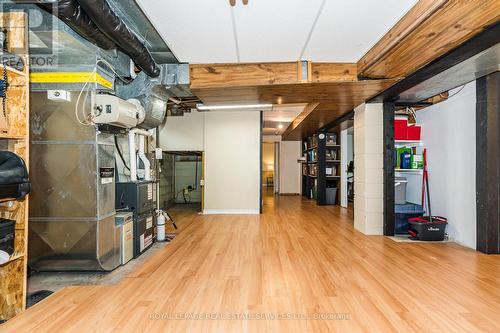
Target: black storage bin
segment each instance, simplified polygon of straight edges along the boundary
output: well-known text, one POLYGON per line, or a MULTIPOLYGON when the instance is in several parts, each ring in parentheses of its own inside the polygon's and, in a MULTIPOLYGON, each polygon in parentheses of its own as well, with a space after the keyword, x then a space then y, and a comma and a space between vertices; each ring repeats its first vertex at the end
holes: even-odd
POLYGON ((395 204, 395 234, 407 234, 410 226, 408 220, 408 219, 412 218, 424 216, 424 211, 421 205, 410 203, 404 204, 395 204))
POLYGON ((15 225, 15 221, 6 219, 0 218, 0 250, 7 252, 10 255, 12 255, 14 251, 15 225))
POLYGON ((25 162, 21 157, 9 151, 0 151, 0 201, 21 200, 30 192, 31 187, 25 162))
POLYGON ((447 223, 447 219, 443 217, 437 216, 432 216, 432 223, 429 217, 425 217, 417 218, 413 218, 409 220, 410 228, 408 232, 414 240, 431 241, 443 241, 445 236, 445 231, 447 223))

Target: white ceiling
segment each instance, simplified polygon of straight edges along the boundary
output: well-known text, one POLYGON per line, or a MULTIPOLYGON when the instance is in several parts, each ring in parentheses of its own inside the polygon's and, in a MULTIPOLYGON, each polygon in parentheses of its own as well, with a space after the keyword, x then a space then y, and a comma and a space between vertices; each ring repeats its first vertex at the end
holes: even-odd
POLYGON ((174 53, 181 62, 198 63, 271 62, 305 60, 329 62, 357 62, 418 0, 252 0, 245 6, 238 0, 235 7, 231 7, 228 0, 136 0, 156 27, 174 53))

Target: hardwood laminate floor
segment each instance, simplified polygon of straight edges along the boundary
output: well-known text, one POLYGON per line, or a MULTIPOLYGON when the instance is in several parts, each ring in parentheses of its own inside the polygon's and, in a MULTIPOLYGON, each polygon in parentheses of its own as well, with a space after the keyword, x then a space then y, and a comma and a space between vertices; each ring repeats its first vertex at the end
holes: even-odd
POLYGON ((354 230, 352 223, 352 211, 334 206, 319 207, 299 197, 284 196, 274 199, 266 197, 264 214, 257 216, 204 216, 191 212, 173 211, 174 217, 182 229, 176 239, 116 285, 66 287, 0 327, 1 332, 342 332, 500 332, 500 256, 488 256, 452 243, 398 243, 382 236, 366 236, 354 230))

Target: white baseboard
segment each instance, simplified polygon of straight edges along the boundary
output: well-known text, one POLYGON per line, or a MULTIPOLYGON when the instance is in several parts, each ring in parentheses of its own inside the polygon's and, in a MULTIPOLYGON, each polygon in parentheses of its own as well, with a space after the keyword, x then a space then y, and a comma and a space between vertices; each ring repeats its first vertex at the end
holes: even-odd
POLYGON ((205 209, 203 212, 204 215, 256 215, 260 214, 260 213, 259 209, 236 209, 232 210, 232 209, 225 210, 205 209))

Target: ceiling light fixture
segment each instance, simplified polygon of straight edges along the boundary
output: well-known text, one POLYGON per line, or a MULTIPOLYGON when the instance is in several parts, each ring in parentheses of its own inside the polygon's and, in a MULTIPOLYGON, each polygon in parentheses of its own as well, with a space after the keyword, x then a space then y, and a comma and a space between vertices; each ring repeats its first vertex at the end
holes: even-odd
POLYGON ((278 129, 283 129, 283 124, 279 124, 278 127, 278 129))
POLYGON ((217 105, 209 106, 202 104, 198 104, 197 103, 196 108, 201 111, 216 110, 223 110, 244 109, 248 109, 271 108, 273 104, 250 104, 244 105, 246 104, 240 105, 217 105))
MULTIPOLYGON (((230 5, 234 7, 236 4, 236 0, 229 0, 230 5)), ((248 0, 242 0, 243 5, 248 5, 248 0)))

